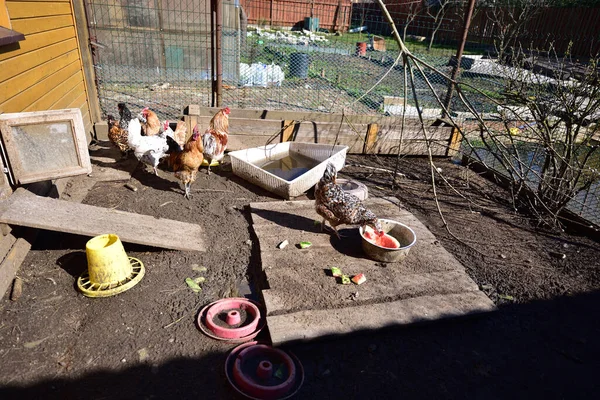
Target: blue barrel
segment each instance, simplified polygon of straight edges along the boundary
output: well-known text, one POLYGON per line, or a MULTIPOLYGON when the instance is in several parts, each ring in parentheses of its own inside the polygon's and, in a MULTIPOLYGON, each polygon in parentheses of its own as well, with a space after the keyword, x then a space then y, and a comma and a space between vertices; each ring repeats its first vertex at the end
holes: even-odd
POLYGON ((303 78, 307 78, 308 74, 309 62, 309 55, 305 53, 292 53, 290 56, 290 76, 293 77, 303 78))

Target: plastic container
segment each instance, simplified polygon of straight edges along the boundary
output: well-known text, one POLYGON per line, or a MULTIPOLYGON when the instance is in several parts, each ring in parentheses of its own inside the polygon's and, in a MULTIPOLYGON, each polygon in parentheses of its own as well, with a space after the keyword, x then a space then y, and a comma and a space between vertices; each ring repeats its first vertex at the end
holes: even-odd
POLYGON ((305 53, 292 53, 290 56, 290 76, 300 78, 307 78, 308 74, 309 62, 309 55, 305 53))
POLYGON ((284 198, 288 199, 299 196, 316 184, 321 178, 328 163, 332 162, 338 172, 344 167, 348 146, 336 145, 293 142, 285 142, 278 144, 247 149, 231 152, 229 154, 231 161, 233 173, 244 179, 284 198), (263 164, 267 161, 281 159, 294 152, 319 162, 315 167, 291 181, 287 181, 257 166, 263 164))

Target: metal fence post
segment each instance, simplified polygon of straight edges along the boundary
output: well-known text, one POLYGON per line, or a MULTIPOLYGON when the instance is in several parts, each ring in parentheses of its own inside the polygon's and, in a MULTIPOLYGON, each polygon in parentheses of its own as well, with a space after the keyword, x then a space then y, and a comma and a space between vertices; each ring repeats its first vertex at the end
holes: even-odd
POLYGON ((223 78, 223 62, 222 39, 223 13, 223 0, 216 0, 216 8, 215 12, 216 24, 216 36, 215 40, 216 46, 216 72, 215 81, 216 89, 215 87, 216 95, 216 106, 221 108, 222 104, 222 96, 223 86, 222 82, 223 78))
MULTIPOLYGON (((454 85, 453 82, 457 78, 460 67, 461 62, 466 41, 467 41, 468 33, 472 16, 474 9, 475 4, 475 0, 469 0, 468 10, 467 11, 463 27, 461 39, 457 50, 456 57, 456 63, 452 69, 451 78, 453 80, 449 81, 448 88, 444 102, 444 106, 446 110, 450 111, 450 105, 453 94, 454 85)), ((442 119, 447 117, 446 111, 442 111, 442 119)))

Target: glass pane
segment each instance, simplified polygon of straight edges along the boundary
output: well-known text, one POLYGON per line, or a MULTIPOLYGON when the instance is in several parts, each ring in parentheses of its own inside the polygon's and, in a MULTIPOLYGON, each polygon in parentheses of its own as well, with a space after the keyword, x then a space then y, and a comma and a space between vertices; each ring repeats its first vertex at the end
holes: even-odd
POLYGON ((73 137, 73 129, 70 121, 58 121, 52 122, 13 126, 12 130, 15 146, 17 149, 24 173, 36 173, 80 166, 73 137))

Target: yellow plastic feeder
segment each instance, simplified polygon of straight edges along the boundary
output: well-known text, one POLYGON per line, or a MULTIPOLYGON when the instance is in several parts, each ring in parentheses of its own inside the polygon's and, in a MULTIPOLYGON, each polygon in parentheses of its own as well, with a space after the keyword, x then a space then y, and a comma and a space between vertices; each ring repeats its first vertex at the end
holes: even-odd
MULTIPOLYGON (((219 164, 219 161, 213 160, 210 165, 211 167, 220 165, 219 164)), ((209 165, 207 160, 205 159, 203 159, 201 166, 207 166, 209 165)))
POLYGON ((114 234, 104 234, 93 238, 88 241, 86 245, 86 253, 88 264, 88 270, 81 275, 76 282, 79 289, 85 296, 92 297, 109 297, 125 291, 133 287, 141 280, 145 273, 145 269, 143 263, 139 260, 132 257, 128 257, 118 236, 114 234))

